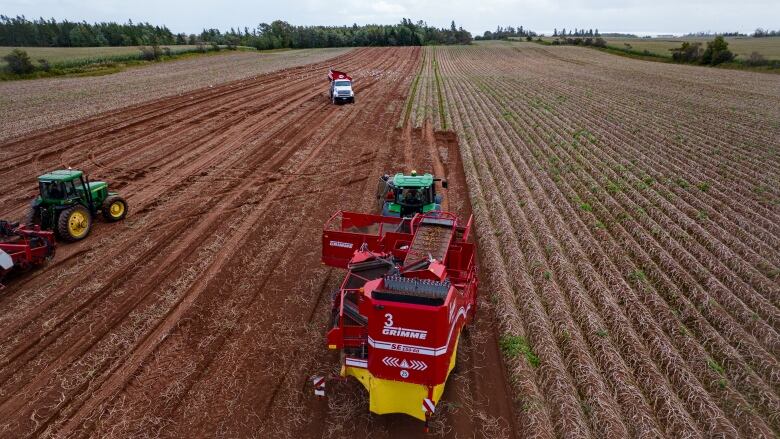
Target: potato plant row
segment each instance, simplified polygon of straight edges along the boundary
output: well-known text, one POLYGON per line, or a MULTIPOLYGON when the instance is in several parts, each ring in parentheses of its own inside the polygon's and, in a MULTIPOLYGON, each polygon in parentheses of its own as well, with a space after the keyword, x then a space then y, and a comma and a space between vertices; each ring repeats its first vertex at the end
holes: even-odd
POLYGON ((465 47, 427 48, 411 112, 415 125, 428 116, 439 129, 450 127, 457 132, 477 226, 484 283, 501 314, 502 343, 518 410, 518 424, 529 437, 774 437, 780 434, 780 113, 780 84, 770 75, 643 62, 577 48, 495 43, 465 47))

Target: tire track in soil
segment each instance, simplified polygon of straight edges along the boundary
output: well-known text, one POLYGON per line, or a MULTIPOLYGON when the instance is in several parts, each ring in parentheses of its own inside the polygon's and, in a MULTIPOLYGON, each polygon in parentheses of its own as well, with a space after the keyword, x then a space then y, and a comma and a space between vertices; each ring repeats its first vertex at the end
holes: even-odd
MULTIPOLYGON (((272 167, 278 163, 282 163, 297 149, 293 146, 297 144, 293 142, 290 146, 285 148, 283 151, 286 151, 281 158, 275 159, 274 161, 270 162, 272 167)), ((197 245, 197 237, 202 233, 197 233, 198 231, 196 228, 195 233, 189 233, 193 237, 188 240, 190 247, 181 247, 184 249, 189 250, 192 246, 197 245)), ((173 260, 177 259, 177 255, 172 255, 174 256, 168 258, 161 266, 166 267, 172 266, 175 267, 175 264, 172 264, 173 260)), ((301 138, 305 137, 310 132, 304 132, 295 134, 296 138, 301 138)), ((321 115, 317 115, 317 113, 313 114, 321 120, 326 120, 325 114, 321 115)), ((41 380, 45 379, 43 377, 40 379, 34 381, 41 386, 45 383, 41 380)), ((0 411, 1 413, 4 406, 0 405, 0 411)), ((249 168, 253 168, 251 162, 249 168)), ((214 213, 210 216, 214 219, 214 213)), ((208 234, 204 233, 202 234, 208 237, 208 234)), ((51 368, 53 365, 48 365, 47 367, 51 368)), ((210 224, 214 224, 213 220, 210 224)), ((121 319, 117 319, 116 322, 117 322, 121 319)), ((120 316, 123 317, 127 314, 120 316)), ((309 131, 315 131, 313 129, 309 131)), ((204 223, 207 225, 210 223, 204 223)), ((203 230, 203 227, 200 228, 203 230)), ((109 285, 106 289, 108 289, 109 285)))
MULTIPOLYGON (((225 257, 217 258, 218 262, 208 267, 207 272, 200 275, 206 279, 215 279, 224 266, 224 262, 228 261, 228 255, 235 253, 238 242, 243 236, 251 236, 248 230, 256 224, 260 224, 265 215, 270 209, 265 208, 293 181, 288 175, 294 175, 300 170, 304 169, 314 160, 318 158, 324 146, 332 140, 333 136, 349 122, 349 118, 338 119, 336 125, 325 138, 316 145, 310 155, 303 161, 295 164, 295 169, 289 172, 287 177, 281 180, 279 184, 275 184, 270 194, 266 194, 264 203, 259 204, 250 216, 241 223, 241 229, 233 234, 236 240, 224 243, 219 253, 225 257)), ((208 282, 204 282, 195 287, 195 291, 190 290, 186 301, 179 302, 175 312, 166 316, 166 323, 155 329, 154 333, 147 336, 141 349, 136 349, 133 354, 133 359, 128 360, 120 373, 112 372, 101 397, 106 398, 125 385, 130 376, 141 364, 159 345, 156 341, 155 334, 168 334, 179 319, 193 304, 208 286, 208 282)), ((300 146, 313 131, 317 131, 320 126, 314 126, 305 132, 296 134, 293 138, 283 143, 300 146)), ((277 268, 284 250, 295 241, 290 239, 276 256, 272 266, 277 268)), ((100 403, 100 397, 93 396, 90 407, 85 410, 90 411, 100 403)), ((257 291, 264 291, 267 278, 258 286, 257 291)), ((278 161, 285 161, 291 154, 278 161)), ((299 148, 289 148, 291 152, 299 148)))
MULTIPOLYGON (((140 197, 129 187, 127 191, 129 200, 136 211, 145 212, 149 207, 149 199, 159 199, 163 191, 171 192, 171 190, 176 190, 187 184, 187 181, 177 183, 171 187, 165 187, 151 193, 147 190, 144 194, 150 194, 139 200, 140 197)), ((184 169, 189 176, 193 176, 199 174, 205 168, 213 163, 224 159, 219 152, 211 154, 207 157, 190 165, 190 167, 184 169)), ((289 124, 280 126, 271 136, 276 136, 282 133, 285 129, 290 128, 289 124)), ((173 175, 163 172, 162 175, 170 180, 177 178, 177 175, 173 175)), ((273 121, 269 121, 259 127, 264 128, 273 125, 273 121)), ((59 256, 52 266, 62 260, 62 246, 59 256)), ((235 164, 239 163, 242 159, 238 158, 230 162, 235 164)), ((294 105, 298 105, 303 101, 296 99, 294 105)), ((154 180, 152 184, 160 184, 160 180, 154 180)), ((27 316, 23 321, 30 320, 32 316, 27 316)), ((150 183, 140 183, 139 186, 148 185, 150 183)), ((69 246, 65 248, 65 252, 73 246, 69 246)), ((311 99, 310 92, 307 99, 311 99)), ((311 90, 311 84, 307 88, 311 90)), ((6 331, 10 328, 2 328, 6 331)), ((156 204, 151 207, 158 207, 156 204)), ((163 171, 167 169, 159 169, 163 171)))
MULTIPOLYGON (((12 165, 6 174, 0 165, 0 178, 7 178, 17 186, 9 187, 9 194, 24 190, 28 193, 19 201, 27 201, 33 196, 34 176, 47 168, 46 166, 35 166, 40 159, 69 151, 79 153, 79 146, 101 145, 105 151, 121 157, 128 149, 140 146, 142 150, 135 150, 133 156, 137 156, 147 148, 159 147, 161 139, 174 138, 185 130, 190 130, 201 121, 212 119, 227 111, 235 115, 238 110, 250 113, 257 111, 247 104, 262 106, 277 104, 274 113, 286 107, 278 105, 280 100, 291 101, 295 98, 310 97, 311 78, 329 63, 325 62, 317 65, 297 67, 266 75, 257 80, 240 80, 218 88, 201 90, 175 99, 161 99, 148 104, 131 107, 90 118, 76 126, 97 124, 102 128, 89 130, 83 135, 71 128, 35 135, 10 142, 3 146, 3 150, 18 149, 22 152, 3 161, 12 165), (295 88, 269 86, 283 78, 288 85, 290 77, 295 78, 292 82, 295 88), (30 149, 39 147, 36 142, 52 145, 30 155, 30 149), (204 114, 202 105, 208 103, 216 107, 204 114), (157 127, 172 128, 174 132, 165 132, 157 127), (17 177, 21 174, 33 176, 28 179, 17 177), (33 169, 20 168, 24 164, 30 164, 33 169), (267 87, 271 88, 265 94, 257 95, 267 87), (225 100, 216 108, 217 99, 225 100), (171 124, 172 119, 183 123, 171 124), (148 112, 147 107, 155 108, 148 112), (128 119, 133 122, 122 123, 128 119)), ((216 131, 223 131, 237 122, 231 118, 217 127, 204 127, 202 137, 213 140, 216 131)), ((360 50, 352 52, 341 60, 347 66, 360 54, 360 50)), ((74 162, 58 161, 48 166, 70 165, 87 159, 76 155, 74 162)), ((6 201, 0 195, 0 202, 3 212, 14 212, 13 205, 5 206, 6 201)), ((177 150, 165 150, 169 156, 177 150)), ((294 105, 301 105, 297 99, 294 105)), ((146 169, 142 166, 135 169, 146 169)))
MULTIPOLYGON (((422 424, 403 416, 368 415, 366 398, 357 382, 346 384, 346 395, 357 394, 357 414, 351 425, 332 425, 343 414, 339 408, 311 396, 306 379, 314 370, 335 364, 323 342, 329 305, 328 294, 339 284, 344 273, 319 266, 319 233, 326 218, 338 209, 372 210, 376 178, 382 173, 411 167, 447 175, 453 185, 444 197, 460 215, 471 212, 457 142, 453 134, 392 128, 402 112, 411 80, 419 69, 420 49, 358 49, 339 59, 340 66, 354 74, 360 99, 355 106, 333 107, 324 96, 324 72, 333 61, 294 68, 101 115, 0 146, 3 151, 21 151, 35 143, 38 152, 16 155, 13 168, 0 168, 0 174, 29 172, 68 161, 109 177, 116 172, 134 210, 131 218, 121 225, 97 225, 89 241, 61 247, 57 262, 31 275, 20 276, 1 298, 0 326, 5 338, 0 358, 0 436, 92 436, 111 437, 203 434, 245 436, 264 433, 290 437, 325 437, 343 431, 379 437, 419 436, 422 424)), ((514 415, 489 309, 482 308, 475 326, 462 338, 458 371, 450 378, 436 430, 452 438, 492 433, 515 434, 514 415)), ((21 212, 29 190, 18 184, 0 202, 4 211, 21 212)))

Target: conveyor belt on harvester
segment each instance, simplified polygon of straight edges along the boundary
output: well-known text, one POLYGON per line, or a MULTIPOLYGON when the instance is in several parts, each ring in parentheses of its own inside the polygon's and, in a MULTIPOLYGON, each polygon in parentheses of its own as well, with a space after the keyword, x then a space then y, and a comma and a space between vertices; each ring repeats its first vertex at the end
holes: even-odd
POLYGON ((430 257, 438 261, 443 263, 454 231, 454 224, 452 220, 428 218, 424 218, 417 227, 412 244, 409 249, 403 265, 407 266, 423 259, 430 257))

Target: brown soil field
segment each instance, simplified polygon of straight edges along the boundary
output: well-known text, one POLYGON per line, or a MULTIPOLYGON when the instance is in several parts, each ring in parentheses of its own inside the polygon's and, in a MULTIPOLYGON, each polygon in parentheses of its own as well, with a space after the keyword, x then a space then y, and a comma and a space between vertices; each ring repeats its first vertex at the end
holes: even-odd
POLYGON ((516 403, 520 437, 716 437, 771 438, 780 435, 780 125, 780 82, 772 75, 638 61, 581 48, 495 43, 468 47, 427 47, 409 118, 418 126, 433 118, 436 127, 456 130, 477 227, 484 286, 499 314, 501 341, 516 403))
POLYGON ((335 371, 337 361, 324 345, 330 295, 345 273, 320 265, 319 231, 329 216, 339 209, 372 211, 377 175, 397 170, 431 171, 450 179, 444 209, 475 216, 480 268, 480 312, 459 348, 458 362, 432 423, 432 437, 701 437, 768 438, 780 436, 780 103, 780 84, 773 75, 638 61, 582 48, 492 43, 461 47, 358 49, 298 66, 281 63, 260 76, 174 93, 166 97, 84 115, 66 115, 54 129, 40 123, 0 142, 0 218, 20 219, 35 191, 35 176, 53 168, 72 166, 111 182, 130 202, 130 217, 118 225, 99 222, 86 242, 59 246, 56 258, 44 268, 12 277, 0 296, 0 437, 421 437, 421 423, 404 416, 371 416, 363 387, 352 381, 330 386, 327 400, 314 399, 308 376, 335 371), (330 65, 354 74, 357 104, 333 107, 327 99, 325 73, 330 65))
MULTIPOLYGON (((97 223, 90 237, 77 244, 60 245, 55 259, 43 268, 10 278, 0 300, 0 437, 421 437, 422 423, 405 416, 370 416, 365 392, 356 381, 332 386, 328 400, 315 399, 307 377, 335 369, 338 363, 325 344, 330 295, 345 273, 321 265, 319 243, 322 224, 338 209, 371 211, 378 175, 396 170, 434 171, 450 180, 446 208, 466 216, 471 210, 456 137, 451 133, 434 132, 432 125, 395 127, 404 114, 409 88, 421 65, 421 48, 355 49, 340 56, 335 66, 354 75, 358 104, 334 107, 327 98, 325 73, 333 60, 317 62, 117 109, 6 140, 0 147, 0 177, 6 186, 0 195, 0 211, 6 219, 20 219, 36 189, 35 177, 45 170, 70 166, 86 170, 94 179, 105 179, 128 199, 131 213, 123 223, 97 223)), ((448 437, 510 437, 518 435, 514 407, 498 347, 494 305, 483 299, 477 322, 461 342, 458 362, 432 423, 432 435, 448 437)))
POLYGON ((347 53, 351 49, 306 49, 266 53, 248 52, 227 52, 172 61, 127 70, 115 74, 98 77, 53 78, 36 80, 0 81, 0 142, 36 130, 55 127, 78 119, 167 96, 175 96, 204 87, 211 87, 227 82, 265 74, 276 70, 324 61, 347 53))

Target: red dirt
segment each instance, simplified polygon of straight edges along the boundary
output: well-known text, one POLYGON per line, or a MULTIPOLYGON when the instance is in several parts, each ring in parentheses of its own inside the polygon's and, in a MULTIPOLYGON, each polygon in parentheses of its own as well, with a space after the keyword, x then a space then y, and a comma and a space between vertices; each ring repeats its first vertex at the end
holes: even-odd
MULTIPOLYGON (((337 66, 353 74, 358 95, 357 105, 333 107, 327 99, 325 73, 333 61, 299 67, 118 110, 1 144, 0 178, 6 185, 0 199, 2 216, 20 219, 35 190, 35 176, 48 169, 69 166, 85 169, 93 178, 106 179, 129 200, 130 216, 120 224, 97 223, 92 235, 81 243, 60 246, 56 260, 43 269, 17 276, 0 296, 0 436, 127 437, 133 436, 326 437, 358 436, 393 437, 420 435, 422 424, 405 416, 370 416, 363 389, 355 382, 338 385, 326 401, 314 399, 306 377, 337 365, 324 345, 329 295, 344 273, 320 265, 318 239, 323 222, 338 209, 371 211, 377 175, 411 167, 447 176, 451 188, 445 195, 449 209, 464 215, 471 212, 455 134, 434 132, 431 127, 395 129, 420 60, 419 48, 355 50, 341 57, 337 66)), ((491 304, 482 300, 477 322, 465 336, 458 363, 432 426, 434 434, 448 437, 516 435, 515 415, 497 343, 491 304)))

